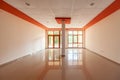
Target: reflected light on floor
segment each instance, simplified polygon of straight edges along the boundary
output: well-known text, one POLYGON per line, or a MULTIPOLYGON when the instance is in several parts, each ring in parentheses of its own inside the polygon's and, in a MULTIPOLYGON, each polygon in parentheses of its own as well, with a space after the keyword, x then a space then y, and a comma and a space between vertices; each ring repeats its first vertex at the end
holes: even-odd
POLYGON ((9 63, 5 65, 0 66, 0 80, 120 80, 120 65, 111 61, 92 52, 85 49, 66 49, 66 52, 65 57, 61 57, 61 49, 47 49, 47 50, 39 52, 35 54, 30 55, 19 59, 11 63, 9 63))

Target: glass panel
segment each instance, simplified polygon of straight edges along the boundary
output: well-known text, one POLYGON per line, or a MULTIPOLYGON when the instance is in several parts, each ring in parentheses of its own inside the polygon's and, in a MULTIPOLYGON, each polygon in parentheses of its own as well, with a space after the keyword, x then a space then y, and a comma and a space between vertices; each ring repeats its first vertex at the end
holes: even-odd
POLYGON ((59 35, 59 31, 54 31, 55 36, 56 35, 59 35))
POLYGON ((78 34, 82 34, 82 31, 78 31, 78 34))
POLYGON ((82 36, 79 35, 78 38, 78 42, 82 43, 82 36))
POLYGON ((68 34, 72 34, 72 31, 69 31, 68 34))
POLYGON ((72 47, 72 44, 68 44, 68 47, 72 47))
POLYGON ((53 35, 53 31, 48 31, 48 35, 53 35))
POLYGON ((70 34, 68 37, 70 37, 68 39, 68 43, 72 43, 73 42, 73 38, 70 34))
POLYGON ((74 43, 77 43, 77 36, 74 36, 74 43))
POLYGON ((54 47, 57 48, 59 47, 59 36, 54 36, 54 47))
POLYGON ((83 35, 82 31, 68 31, 68 47, 82 47, 82 43, 81 45, 82 41, 82 33, 83 35))
POLYGON ((73 34, 76 35, 77 35, 77 31, 73 31, 73 34))
POLYGON ((48 36, 49 42, 48 47, 51 48, 53 47, 53 36, 48 36))
POLYGON ((60 31, 60 35, 62 35, 62 31, 60 31))

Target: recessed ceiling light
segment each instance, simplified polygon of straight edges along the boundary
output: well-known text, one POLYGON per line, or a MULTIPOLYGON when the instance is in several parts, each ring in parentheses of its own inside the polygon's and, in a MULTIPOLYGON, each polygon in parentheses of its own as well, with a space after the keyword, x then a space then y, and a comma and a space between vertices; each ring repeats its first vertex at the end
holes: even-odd
POLYGON ((96 4, 93 2, 89 4, 91 5, 89 6, 94 6, 96 4))
POLYGON ((30 6, 30 3, 25 2, 26 5, 29 6, 30 6))

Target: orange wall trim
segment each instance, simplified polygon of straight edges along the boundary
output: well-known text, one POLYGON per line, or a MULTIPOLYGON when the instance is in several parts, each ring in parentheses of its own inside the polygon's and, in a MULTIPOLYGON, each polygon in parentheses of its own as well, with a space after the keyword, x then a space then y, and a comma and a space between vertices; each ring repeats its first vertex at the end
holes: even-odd
POLYGON ((108 16, 114 12, 120 9, 120 0, 115 0, 113 3, 104 10, 91 21, 82 28, 85 30, 90 27, 104 18, 108 16))
POLYGON ((8 4, 2 0, 0 0, 0 9, 4 10, 8 12, 21 18, 27 21, 40 27, 44 29, 47 29, 47 27, 42 24, 38 22, 32 18, 28 16, 22 12, 8 4))

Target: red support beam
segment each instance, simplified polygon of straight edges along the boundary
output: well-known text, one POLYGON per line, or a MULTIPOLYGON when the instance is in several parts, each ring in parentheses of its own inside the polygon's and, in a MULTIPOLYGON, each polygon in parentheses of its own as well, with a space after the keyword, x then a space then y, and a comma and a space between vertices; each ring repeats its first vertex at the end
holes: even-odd
POLYGON ((65 24, 70 24, 71 22, 71 18, 67 17, 56 17, 55 20, 56 20, 58 24, 62 24, 62 20, 63 22, 64 20, 65 24))

